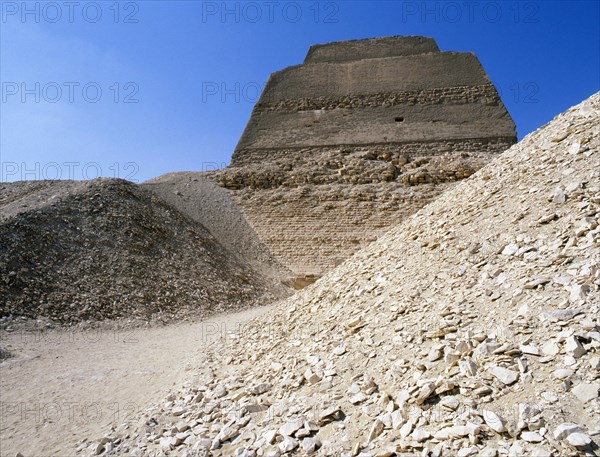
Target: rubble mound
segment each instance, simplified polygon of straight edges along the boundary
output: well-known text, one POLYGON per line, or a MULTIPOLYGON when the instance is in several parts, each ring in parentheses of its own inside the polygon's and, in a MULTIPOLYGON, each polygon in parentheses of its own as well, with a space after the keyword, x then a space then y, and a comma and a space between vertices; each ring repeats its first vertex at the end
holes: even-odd
POLYGON ((61 323, 126 317, 146 319, 152 316, 166 318, 181 317, 188 313, 203 315, 268 302, 281 294, 281 283, 272 287, 271 280, 254 270, 251 265, 231 253, 203 226, 162 201, 151 192, 124 180, 114 179, 98 179, 86 182, 64 181, 43 181, 4 183, 0 188, 0 317, 23 316, 32 318, 47 317, 61 323))
POLYGON ((404 454, 446 456, 533 456, 575 455, 594 448, 600 441, 599 367, 600 327, 598 316, 600 304, 600 97, 600 92, 554 119, 489 164, 313 284, 279 305, 268 315, 240 329, 231 328, 226 342, 207 349, 207 363, 162 405, 148 411, 140 427, 124 425, 87 449, 130 455, 257 456, 310 455, 380 457, 404 454))

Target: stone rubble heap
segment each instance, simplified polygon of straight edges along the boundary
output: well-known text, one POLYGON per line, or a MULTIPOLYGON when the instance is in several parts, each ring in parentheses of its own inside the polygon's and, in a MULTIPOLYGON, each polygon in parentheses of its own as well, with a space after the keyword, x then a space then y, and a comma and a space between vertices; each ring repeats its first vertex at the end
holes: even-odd
POLYGON ((279 305, 268 315, 241 329, 232 328, 227 340, 207 350, 207 363, 162 405, 149 409, 137 424, 121 424, 99 441, 81 443, 80 454, 130 455, 229 456, 242 457, 304 455, 382 457, 402 454, 436 456, 522 456, 593 455, 600 441, 600 319, 600 97, 599 93, 559 116, 359 253, 311 286, 279 305))
MULTIPOLYGON (((257 270, 257 261, 251 264, 225 247, 205 226, 183 211, 171 206, 148 190, 125 180, 101 178, 89 181, 26 181, 0 184, 0 325, 8 330, 22 318, 45 319, 62 324, 121 318, 145 321, 151 319, 169 320, 233 310, 267 303, 289 294, 288 288, 257 270)), ((229 224, 232 236, 240 233, 238 225, 229 224)), ((220 219, 232 220, 224 207, 220 219)), ((215 213, 218 209, 205 204, 207 211, 215 213)))

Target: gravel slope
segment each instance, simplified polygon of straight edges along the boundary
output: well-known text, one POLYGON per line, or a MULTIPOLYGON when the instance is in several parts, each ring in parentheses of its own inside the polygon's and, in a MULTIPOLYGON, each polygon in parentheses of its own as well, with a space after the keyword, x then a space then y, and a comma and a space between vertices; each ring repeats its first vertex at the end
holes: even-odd
MULTIPOLYGON (((600 96, 599 92, 524 139, 501 156, 318 281, 281 304, 222 343, 207 350, 207 360, 187 383, 142 417, 143 427, 119 427, 105 439, 115 455, 258 456, 308 455, 386 457, 403 454, 445 456, 531 456, 592 455, 600 440, 600 321, 600 96)), ((95 440, 83 452, 102 451, 95 440)))
POLYGON ((125 328, 117 326, 88 329, 62 328, 45 331, 17 331, 10 333, 0 330, 0 342, 9 348, 13 356, 3 361, 0 356, 0 389, 2 393, 2 420, 0 428, 0 455, 14 457, 19 452, 28 457, 67 457, 75 455, 74 449, 84 438, 101 434, 115 423, 130 422, 135 423, 149 403, 161 401, 173 387, 187 377, 190 369, 202 362, 201 349, 208 344, 212 344, 222 336, 220 329, 227 325, 243 325, 248 320, 265 312, 269 308, 261 307, 241 312, 215 316, 206 321, 147 328, 125 328))

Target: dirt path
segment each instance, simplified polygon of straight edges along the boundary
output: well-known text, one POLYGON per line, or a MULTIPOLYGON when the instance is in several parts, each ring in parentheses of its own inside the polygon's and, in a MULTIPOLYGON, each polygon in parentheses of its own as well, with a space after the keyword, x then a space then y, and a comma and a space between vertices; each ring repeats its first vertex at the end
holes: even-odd
POLYGON ((13 457, 19 451, 26 457, 70 456, 84 439, 97 439, 114 424, 137 420, 137 413, 149 405, 163 401, 172 386, 184 380, 186 371, 200 365, 202 347, 234 330, 237 325, 265 312, 270 307, 263 307, 239 313, 217 316, 206 321, 155 328, 127 330, 54 331, 46 334, 21 332, 0 334, 0 346, 16 355, 0 364, 0 455, 13 457))

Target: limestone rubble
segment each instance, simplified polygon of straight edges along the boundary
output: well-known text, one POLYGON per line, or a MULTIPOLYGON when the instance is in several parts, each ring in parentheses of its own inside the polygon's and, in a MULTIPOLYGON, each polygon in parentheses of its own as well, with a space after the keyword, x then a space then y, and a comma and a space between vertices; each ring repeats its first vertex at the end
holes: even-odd
POLYGON ((530 135, 492 162, 339 266, 322 279, 277 306, 269 315, 244 328, 232 328, 227 340, 207 350, 207 363, 178 390, 172 392, 163 404, 150 409, 138 424, 122 424, 101 440, 83 443, 79 451, 86 454, 213 456, 264 456, 309 455, 382 457, 402 454, 444 456, 521 456, 592 455, 592 447, 600 444, 599 361, 600 333, 600 96, 599 92, 530 135))

